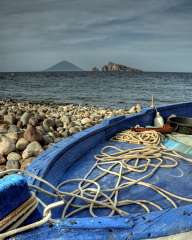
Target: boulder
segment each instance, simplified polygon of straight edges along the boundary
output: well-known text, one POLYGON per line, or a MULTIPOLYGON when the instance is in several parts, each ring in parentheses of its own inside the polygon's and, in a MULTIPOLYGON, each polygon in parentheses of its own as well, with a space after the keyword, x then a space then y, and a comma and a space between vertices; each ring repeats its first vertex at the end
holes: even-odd
POLYGON ((6 133, 8 131, 8 127, 7 124, 3 123, 4 124, 0 124, 0 133, 6 133))
POLYGON ((29 142, 24 138, 20 138, 17 142, 16 145, 16 149, 21 150, 19 151, 23 151, 25 149, 29 142))
POLYGON ((42 133, 41 135, 40 131, 37 130, 36 127, 33 126, 29 124, 28 123, 27 128, 24 133, 24 137, 26 140, 30 142, 35 141, 41 141, 42 139, 42 133))
POLYGON ((53 128, 55 124, 54 120, 52 119, 46 119, 44 120, 42 125, 44 130, 47 132, 51 130, 53 130, 53 128))
POLYGON ((34 141, 30 143, 29 143, 26 148, 23 152, 22 154, 22 158, 25 159, 32 157, 38 156, 43 150, 42 146, 38 143, 40 142, 34 141))
POLYGON ((15 125, 13 124, 9 126, 8 131, 9 132, 14 132, 19 133, 20 131, 20 129, 15 125))
POLYGON ((1 154, 0 155, 0 165, 6 163, 6 161, 5 157, 1 154))
POLYGON ((34 157, 30 157, 28 158, 23 160, 20 167, 21 170, 25 170, 31 163, 33 161, 34 157))
POLYGON ((15 152, 12 152, 7 155, 7 160, 14 161, 15 160, 19 160, 17 161, 21 160, 21 155, 19 153, 15 152))
POLYGON ((28 112, 24 112, 20 119, 20 123, 21 122, 23 126, 26 126, 28 123, 31 116, 32 115, 28 112))
POLYGON ((89 118, 84 118, 81 120, 81 124, 85 125, 86 124, 90 124, 91 123, 91 119, 89 118))
POLYGON ((12 169, 19 169, 20 168, 20 164, 18 160, 8 160, 6 163, 6 168, 7 170, 12 169))
POLYGON ((13 140, 5 136, 1 136, 0 139, 0 154, 5 155, 6 155, 15 150, 15 144, 13 140))
POLYGON ((9 132, 4 136, 6 136, 14 141, 15 144, 18 139, 18 133, 16 132, 9 132))
POLYGON ((0 172, 3 171, 7 170, 6 169, 6 166, 4 165, 0 165, 0 172))
POLYGON ((47 134, 48 135, 43 135, 43 141, 42 139, 43 143, 43 144, 47 145, 54 142, 54 138, 51 136, 47 134))
POLYGON ((6 115, 4 115, 4 122, 6 122, 10 124, 14 124, 16 120, 15 114, 11 113, 10 113, 6 115))
POLYGON ((61 120, 61 122, 63 123, 63 127, 65 125, 68 125, 71 121, 70 117, 65 115, 63 115, 60 120, 61 120))
POLYGON ((136 112, 140 112, 142 109, 141 105, 140 104, 136 104, 135 108, 136 110, 136 112))

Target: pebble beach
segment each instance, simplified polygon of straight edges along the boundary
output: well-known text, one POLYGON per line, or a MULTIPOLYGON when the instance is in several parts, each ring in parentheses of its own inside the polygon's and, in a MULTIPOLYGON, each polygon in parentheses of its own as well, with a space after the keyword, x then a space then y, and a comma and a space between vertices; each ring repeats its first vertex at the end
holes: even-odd
POLYGON ((100 108, 102 107, 76 105, 72 104, 67 104, 35 103, 23 101, 18 102, 18 101, 9 100, 3 101, 0 101, 0 171, 11 169, 20 169, 24 170, 38 155, 55 143, 76 133, 99 123, 105 119, 114 116, 131 114, 132 113, 141 112, 141 107, 139 103, 130 108, 124 109, 100 108))

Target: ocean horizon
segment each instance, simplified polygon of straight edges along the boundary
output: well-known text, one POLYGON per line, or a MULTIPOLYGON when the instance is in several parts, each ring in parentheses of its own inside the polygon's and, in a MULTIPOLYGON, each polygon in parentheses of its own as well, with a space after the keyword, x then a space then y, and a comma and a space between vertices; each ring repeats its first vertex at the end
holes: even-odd
POLYGON ((0 97, 2 100, 9 99, 24 101, 41 102, 39 101, 54 103, 71 103, 83 105, 87 104, 96 106, 118 108, 124 108, 132 106, 134 104, 139 103, 143 106, 150 106, 152 94, 154 96, 156 105, 162 105, 182 102, 191 101, 192 82, 192 73, 170 72, 145 72, 139 73, 117 72, 97 72, 91 71, 69 72, 61 72, 0 72, 0 97))

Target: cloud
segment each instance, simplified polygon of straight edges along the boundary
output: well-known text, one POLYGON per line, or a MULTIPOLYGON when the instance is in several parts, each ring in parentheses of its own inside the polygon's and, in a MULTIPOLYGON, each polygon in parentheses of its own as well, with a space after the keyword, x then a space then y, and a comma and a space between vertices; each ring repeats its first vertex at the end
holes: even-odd
MULTIPOLYGON (((0 71, 35 70, 42 70, 46 65, 53 64, 60 60, 69 60, 85 68, 89 68, 94 64, 102 64, 111 58, 127 64, 132 62, 143 69, 161 71, 168 68, 164 61, 158 63, 158 65, 151 64, 150 68, 142 59, 156 56, 161 58, 163 53, 168 58, 168 62, 174 61, 176 54, 181 58, 175 66, 175 70, 185 71, 184 70, 192 71, 191 64, 187 61, 192 60, 192 55, 191 44, 192 40, 191 25, 192 17, 191 13, 192 7, 192 2, 189 0, 147 0, 143 1, 135 0, 99 0, 95 1, 85 0, 14 0, 0 0, 0 55, 3 56, 0 60, 0 71), (184 53, 188 56, 186 61, 184 53), (186 64, 183 68, 183 60, 186 64)), ((155 63, 152 59, 150 63, 155 63)))

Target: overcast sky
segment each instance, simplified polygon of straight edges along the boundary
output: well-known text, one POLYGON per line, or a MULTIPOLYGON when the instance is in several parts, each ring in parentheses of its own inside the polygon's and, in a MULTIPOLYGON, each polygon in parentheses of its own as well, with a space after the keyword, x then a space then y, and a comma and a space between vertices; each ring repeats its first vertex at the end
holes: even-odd
POLYGON ((175 71, 192 72, 192 0, 0 0, 0 71, 36 71, 43 70, 52 65, 62 60, 70 61, 86 70, 95 65, 101 66, 109 61, 112 61, 120 63, 150 71, 175 71))

